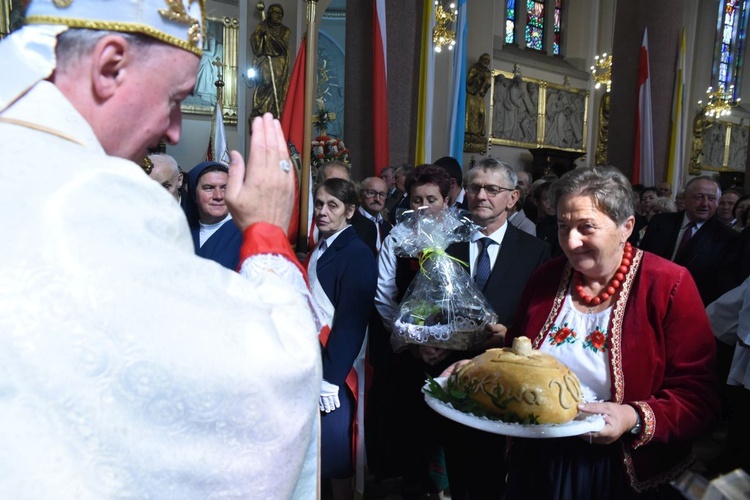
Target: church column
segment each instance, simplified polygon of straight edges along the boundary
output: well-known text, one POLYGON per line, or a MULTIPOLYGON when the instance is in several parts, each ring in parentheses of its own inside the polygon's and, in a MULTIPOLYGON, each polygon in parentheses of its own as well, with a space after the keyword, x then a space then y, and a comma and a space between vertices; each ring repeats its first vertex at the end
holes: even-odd
POLYGON ((352 174, 355 179, 361 179, 372 174, 374 170, 373 158, 372 89, 372 23, 373 19, 372 2, 346 2, 345 102, 344 110, 346 129, 344 133, 344 140, 349 150, 352 163, 352 174))
POLYGON ((638 89, 637 85, 639 53, 643 38, 644 28, 648 27, 651 91, 653 115, 653 130, 655 179, 657 183, 665 180, 668 157, 670 130, 670 119, 675 75, 674 71, 678 45, 683 22, 683 0, 661 0, 657 5, 651 0, 630 0, 617 2, 613 55, 613 76, 609 128, 608 162, 617 167, 630 176, 633 164, 635 140, 635 121, 638 102, 638 89))

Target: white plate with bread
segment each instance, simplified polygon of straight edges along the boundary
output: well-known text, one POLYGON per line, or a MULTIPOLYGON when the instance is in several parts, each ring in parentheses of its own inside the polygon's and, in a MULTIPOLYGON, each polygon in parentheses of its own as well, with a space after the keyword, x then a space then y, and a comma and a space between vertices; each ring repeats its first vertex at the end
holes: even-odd
MULTIPOLYGON (((569 422, 556 424, 528 424, 510 423, 478 416, 455 409, 450 403, 446 403, 435 398, 429 394, 425 394, 426 403, 436 412, 449 419, 476 429, 492 433, 515 437, 530 438, 556 438, 576 436, 592 432, 597 432, 603 429, 605 425, 603 415, 587 414, 580 414, 569 422)), ((448 377, 434 379, 444 387, 448 377)))

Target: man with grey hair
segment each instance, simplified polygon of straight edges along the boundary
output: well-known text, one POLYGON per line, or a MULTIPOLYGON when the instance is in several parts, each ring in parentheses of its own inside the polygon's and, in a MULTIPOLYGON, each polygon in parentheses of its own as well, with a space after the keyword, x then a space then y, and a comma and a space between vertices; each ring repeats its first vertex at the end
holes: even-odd
POLYGON ((516 173, 517 175, 517 185, 523 196, 525 199, 529 196, 531 188, 532 180, 531 174, 524 170, 520 170, 516 173))
POLYGON ((687 184, 685 190, 685 210, 674 213, 662 213, 653 215, 648 224, 648 228, 639 248, 671 260, 687 268, 695 281, 705 306, 738 284, 733 277, 736 260, 734 249, 738 233, 720 222, 715 216, 721 194, 720 186, 713 177, 701 176, 692 179, 687 184))
POLYGON ((338 178, 350 181, 351 182, 350 166, 344 162, 337 160, 333 160, 323 164, 318 170, 316 176, 316 185, 318 185, 330 178, 338 178))
MULTIPOLYGON (((239 273, 195 256, 183 212, 138 165, 161 140, 176 145, 181 133, 180 102, 193 91, 202 45, 203 2, 187 0, 73 1, 33 0, 26 13, 26 25, 0 41, 0 138, 4 161, 23 167, 27 188, 3 196, 0 209, 13 215, 5 230, 24 237, 7 239, 0 249, 0 452, 0 498, 313 498, 317 492, 318 408, 321 379, 318 329, 304 275, 286 239, 295 188, 290 158, 280 125, 268 114, 253 121, 249 162, 233 150, 225 198, 243 235, 239 273)), ((0 178, 6 184, 16 180, 15 169, 1 169, 0 178)))
POLYGON ((382 180, 386 182, 388 194, 386 199, 384 212, 383 216, 387 219, 392 209, 398 202, 403 195, 398 189, 396 185, 396 168, 391 166, 390 166, 383 169, 380 176, 382 180))
POLYGON ((405 181, 408 175, 414 170, 414 166, 407 164, 402 164, 396 171, 396 176, 395 181, 398 192, 402 193, 401 197, 393 206, 389 212, 388 219, 391 224, 395 226, 398 221, 397 219, 404 211, 409 209, 409 198, 406 192, 405 181))
MULTIPOLYGON (((550 258, 549 244, 506 223, 508 214, 519 197, 516 172, 506 164, 490 157, 481 159, 469 172, 466 190, 473 221, 484 228, 473 234, 470 241, 451 245, 446 252, 469 264, 469 273, 498 316, 498 324, 490 326, 492 336, 483 348, 502 347, 505 333, 515 317, 516 310, 527 281, 535 269, 550 258)), ((503 477, 505 468, 503 461, 504 440, 458 424, 448 423, 444 434, 446 462, 452 496, 459 498, 492 498, 497 496, 497 477, 503 477), (493 459, 487 460, 481 450, 493 448, 493 459)))
POLYGON ((656 186, 657 193, 659 197, 672 198, 672 185, 667 182, 662 182, 656 186))
MULTIPOLYGON (((519 201, 515 204, 508 217, 508 222, 523 231, 533 236, 536 236, 536 225, 526 213, 526 206, 531 190, 531 175, 523 170, 516 172, 517 178, 517 183, 516 187, 520 194, 519 201)), ((536 215, 536 209, 533 214, 536 215)))
POLYGON ((387 196, 387 184, 379 177, 368 177, 363 180, 359 188, 360 204, 350 221, 358 235, 372 251, 376 259, 383 242, 392 228, 391 224, 383 218, 384 203, 387 196))
POLYGON ((181 190, 184 177, 175 159, 171 156, 165 153, 152 153, 147 157, 151 162, 152 166, 148 175, 157 182, 173 196, 178 203, 181 203, 181 190))

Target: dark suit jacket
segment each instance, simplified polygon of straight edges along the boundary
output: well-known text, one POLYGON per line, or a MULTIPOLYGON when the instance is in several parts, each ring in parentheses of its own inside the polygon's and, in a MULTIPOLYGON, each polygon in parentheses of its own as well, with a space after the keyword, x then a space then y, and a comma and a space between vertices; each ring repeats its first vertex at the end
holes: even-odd
MULTIPOLYGON (((714 217, 704 223, 684 247, 675 257, 674 262, 688 269, 693 277, 705 305, 707 305, 732 288, 736 278, 737 245, 738 233, 720 222, 714 217)), ((666 259, 670 259, 677 240, 683 218, 684 211, 676 213, 667 213, 655 214, 648 223, 646 233, 640 245, 641 249, 654 253, 666 259)))
MULTIPOLYGON (((536 268, 550 258, 549 244, 520 230, 506 222, 507 229, 496 260, 484 289, 483 294, 498 315, 498 322, 510 327, 515 317, 517 308, 528 280, 536 268)), ((500 456, 505 449, 505 440, 500 436, 483 433, 456 423, 446 420, 442 433, 449 478, 452 490, 467 491, 470 498, 492 498, 497 496, 497 475, 505 470, 503 461, 496 456, 487 461, 482 451, 489 446, 500 456)), ((469 242, 464 242, 451 245, 447 252, 467 263, 469 259, 469 242)), ((476 352, 461 353, 464 357, 476 355, 476 352)))
MULTIPOLYGON (((515 316, 517 307, 520 300, 527 281, 535 269, 550 258, 550 249, 547 243, 520 230, 509 224, 496 260, 484 289, 483 293, 497 315, 499 323, 509 327, 515 316)), ((447 253, 465 262, 469 262, 469 242, 461 242, 448 246, 447 253)))
POLYGON ((393 214, 393 209, 397 203, 402 199, 403 193, 396 188, 392 193, 387 196, 385 203, 385 211, 387 215, 393 214))
POLYGON ((227 220, 202 246, 199 246, 199 238, 200 228, 198 227, 191 229, 191 234, 193 239, 195 252, 198 256, 212 260, 231 270, 236 271, 239 265, 240 251, 242 244, 242 233, 237 227, 232 220, 227 220))
POLYGON ((409 196, 403 196, 393 207, 390 211, 388 220, 393 226, 397 223, 396 217, 404 210, 410 210, 409 196))
POLYGON ((469 210, 468 205, 468 195, 465 191, 464 194, 464 198, 462 202, 452 205, 455 207, 462 210, 469 210))
POLYGON ((323 378, 330 383, 343 387, 345 380, 361 348, 373 305, 377 279, 377 267, 372 253, 357 235, 352 227, 343 231, 334 241, 317 262, 316 271, 319 282, 336 311, 331 328, 331 333, 326 348, 322 349, 323 371, 323 378))
MULTIPOLYGON (((356 209, 353 217, 348 222, 354 227, 355 231, 360 238, 371 250, 376 258, 378 254, 377 247, 377 229, 374 222, 363 215, 356 209)), ((390 232, 392 226, 388 221, 384 220, 381 224, 381 243, 390 232)))

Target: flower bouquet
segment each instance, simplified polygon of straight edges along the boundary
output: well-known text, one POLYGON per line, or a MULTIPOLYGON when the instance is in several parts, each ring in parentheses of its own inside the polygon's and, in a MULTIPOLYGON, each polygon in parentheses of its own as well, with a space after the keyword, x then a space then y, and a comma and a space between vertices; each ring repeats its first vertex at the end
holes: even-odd
POLYGON ((342 161, 349 165, 349 151, 346 147, 343 141, 338 138, 322 135, 315 138, 312 142, 312 150, 311 159, 312 167, 317 170, 321 165, 329 161, 336 160, 342 161))

